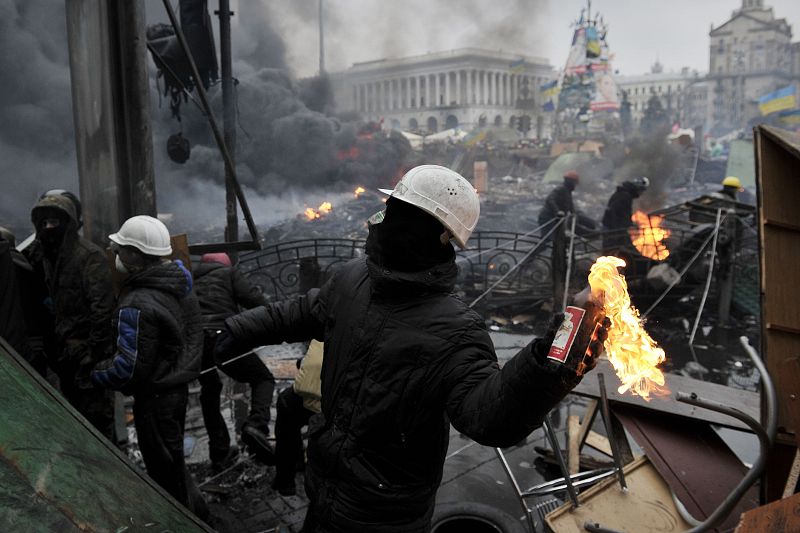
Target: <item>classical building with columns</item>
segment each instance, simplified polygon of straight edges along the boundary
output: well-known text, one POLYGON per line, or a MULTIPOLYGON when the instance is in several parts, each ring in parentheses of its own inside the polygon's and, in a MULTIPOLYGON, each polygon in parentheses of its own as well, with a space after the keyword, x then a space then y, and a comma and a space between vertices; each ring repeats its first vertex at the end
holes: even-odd
POLYGON ((383 120, 384 126, 415 132, 430 133, 456 127, 468 130, 480 125, 500 125, 516 127, 525 115, 532 125, 528 135, 534 137, 546 132, 539 94, 539 87, 557 75, 545 59, 497 51, 467 48, 404 58, 385 59, 355 64, 346 71, 330 75, 337 111, 355 111, 367 120, 378 121, 383 120))

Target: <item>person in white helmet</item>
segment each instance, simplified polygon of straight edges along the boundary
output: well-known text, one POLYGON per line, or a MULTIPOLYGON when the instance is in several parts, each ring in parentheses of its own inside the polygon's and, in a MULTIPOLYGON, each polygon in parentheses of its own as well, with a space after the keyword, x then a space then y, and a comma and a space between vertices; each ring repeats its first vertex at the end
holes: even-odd
POLYGON ((127 219, 118 232, 109 236, 117 270, 127 275, 122 284, 118 304, 113 318, 116 342, 115 355, 95 367, 90 376, 94 386, 117 390, 134 397, 134 419, 139 447, 149 476, 180 502, 202 519, 208 518, 208 508, 186 468, 183 452, 184 427, 188 396, 188 383, 199 376, 203 342, 202 321, 198 302, 192 290, 192 276, 180 260, 171 261, 167 258, 172 252, 169 233, 163 223, 152 217, 140 215, 127 219))
POLYGON ((483 319, 452 294, 458 270, 451 241, 464 248, 479 218, 480 204, 476 191, 466 179, 445 167, 424 164, 409 171, 389 193, 385 213, 371 218, 365 256, 347 263, 321 288, 288 301, 250 310, 228 319, 217 351, 240 353, 252 346, 314 339, 325 342, 321 376, 322 412, 310 419, 306 487, 310 502, 304 532, 428 531, 449 439, 449 424, 483 445, 507 447, 516 444, 541 424, 545 415, 576 385, 580 378, 545 359, 553 337, 534 341, 500 368, 483 319))

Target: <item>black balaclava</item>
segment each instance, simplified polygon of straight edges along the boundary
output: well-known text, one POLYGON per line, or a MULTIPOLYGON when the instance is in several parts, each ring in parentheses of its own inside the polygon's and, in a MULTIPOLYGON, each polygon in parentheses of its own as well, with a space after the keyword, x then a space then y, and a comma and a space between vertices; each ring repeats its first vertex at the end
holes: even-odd
POLYGON ((53 208, 46 208, 37 213, 38 219, 36 224, 37 238, 48 251, 56 251, 60 246, 64 239, 69 223, 69 216, 64 212, 59 209, 53 208), (45 228, 44 221, 53 218, 58 219, 60 222, 58 226, 54 228, 45 228))
POLYGON ((373 261, 390 269, 406 272, 416 272, 425 270, 454 259, 455 251, 449 242, 442 244, 439 236, 445 231, 441 223, 426 212, 406 202, 391 197, 387 200, 385 216, 382 223, 371 225, 366 245, 366 252, 373 261))
POLYGON ((577 181, 572 179, 566 178, 563 180, 565 187, 568 191, 573 192, 575 189, 577 185, 577 181))

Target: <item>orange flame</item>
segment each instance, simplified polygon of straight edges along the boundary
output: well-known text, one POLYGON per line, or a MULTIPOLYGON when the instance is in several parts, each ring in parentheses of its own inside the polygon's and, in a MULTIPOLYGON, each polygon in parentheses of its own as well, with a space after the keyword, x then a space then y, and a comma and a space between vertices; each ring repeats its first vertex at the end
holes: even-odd
POLYGON ((632 306, 625 278, 616 268, 625 266, 625 261, 614 256, 604 256, 597 259, 589 272, 589 282, 595 299, 603 301, 604 312, 611 321, 607 339, 604 344, 606 354, 623 384, 618 388, 619 394, 629 390, 648 401, 651 393, 659 395, 668 394, 663 373, 657 366, 665 361, 665 353, 648 334, 644 328, 637 309, 632 306))
POLYGON ((355 198, 358 198, 361 194, 365 192, 365 190, 363 187, 359 186, 354 191, 355 198))
POLYGON ((631 237, 633 245, 642 255, 651 259, 661 261, 666 259, 670 253, 666 246, 664 240, 670 236, 671 232, 669 229, 661 227, 664 217, 653 215, 650 216, 641 211, 637 211, 631 216, 631 220, 637 224, 639 228, 630 230, 631 237))
POLYGON ((319 219, 324 214, 328 214, 332 209, 332 204, 329 202, 324 202, 316 209, 309 207, 305 208, 304 214, 308 220, 312 220, 319 219))

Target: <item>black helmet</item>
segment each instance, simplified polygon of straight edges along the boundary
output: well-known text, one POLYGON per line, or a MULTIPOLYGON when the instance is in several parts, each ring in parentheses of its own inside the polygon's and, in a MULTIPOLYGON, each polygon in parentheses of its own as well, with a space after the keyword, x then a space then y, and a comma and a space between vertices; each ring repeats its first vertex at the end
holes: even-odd
POLYGON ((45 192, 40 196, 40 200, 48 196, 58 196, 58 195, 66 197, 72 202, 75 208, 77 225, 79 229, 82 225, 82 205, 78 197, 72 192, 62 189, 52 189, 45 192))

